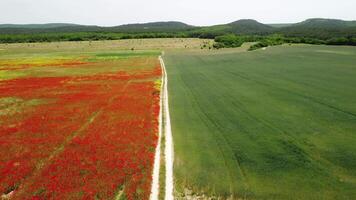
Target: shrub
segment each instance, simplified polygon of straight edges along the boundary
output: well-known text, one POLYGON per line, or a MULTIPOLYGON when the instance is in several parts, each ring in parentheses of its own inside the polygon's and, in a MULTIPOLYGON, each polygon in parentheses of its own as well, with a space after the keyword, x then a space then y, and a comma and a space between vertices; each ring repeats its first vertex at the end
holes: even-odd
POLYGON ((215 37, 215 41, 214 48, 218 47, 223 48, 223 47, 228 48, 239 47, 243 44, 244 40, 236 35, 232 34, 227 35, 219 36, 215 37))

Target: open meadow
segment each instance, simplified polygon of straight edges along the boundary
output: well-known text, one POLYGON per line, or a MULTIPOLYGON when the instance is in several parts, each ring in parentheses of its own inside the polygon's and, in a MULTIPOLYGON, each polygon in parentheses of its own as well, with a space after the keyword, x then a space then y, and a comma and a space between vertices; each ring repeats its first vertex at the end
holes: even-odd
POLYGON ((170 39, 138 39, 114 41, 0 44, 0 199, 59 199, 113 199, 117 200, 172 199, 167 192, 174 183, 174 199, 328 199, 356 199, 356 135, 356 48, 315 45, 283 45, 247 51, 253 43, 246 43, 239 48, 209 50, 212 40, 174 38, 170 39), (168 154, 170 133, 171 126, 174 153, 168 154), (164 50, 162 64, 158 58, 164 50), (164 75, 164 62, 168 78, 164 75), (169 174, 173 170, 173 183, 169 174), (174 159, 174 169, 170 166, 174 159))
POLYGON ((174 50, 166 51, 164 58, 168 72, 171 120, 174 145, 174 168, 176 197, 186 198, 219 197, 237 199, 356 199, 356 83, 356 47, 346 47, 299 45, 283 45, 250 52, 242 52, 238 49, 211 51, 180 51, 174 50))
POLYGON ((152 167, 157 140, 160 91, 161 68, 158 58, 160 51, 121 51, 99 50, 89 52, 71 51, 69 48, 51 51, 38 44, 40 51, 27 48, 27 44, 23 44, 23 48, 3 49, 0 53, 0 191, 2 199, 83 199, 147 199, 150 193, 152 167))
POLYGON ((209 39, 183 38, 152 38, 150 39, 137 39, 115 40, 90 41, 68 42, 60 42, 38 43, 26 43, 4 44, 0 43, 0 55, 9 54, 16 54, 30 52, 30 53, 63 52, 77 52, 81 53, 86 52, 111 51, 122 50, 156 50, 160 51, 166 49, 199 49, 204 46, 209 46, 213 44, 213 40, 209 39))

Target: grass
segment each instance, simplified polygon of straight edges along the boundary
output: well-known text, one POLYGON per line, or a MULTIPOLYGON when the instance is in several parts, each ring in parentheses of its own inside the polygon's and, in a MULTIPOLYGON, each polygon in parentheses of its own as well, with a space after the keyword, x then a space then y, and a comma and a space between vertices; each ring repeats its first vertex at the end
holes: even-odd
POLYGON ((166 51, 165 59, 169 79, 170 107, 175 153, 174 169, 176 189, 183 196, 187 189, 192 190, 194 194, 239 199, 356 199, 356 101, 356 47, 343 47, 296 45, 291 46, 285 45, 251 52, 242 52, 238 49, 209 52, 185 51, 166 51))
POLYGON ((147 63, 155 61, 160 53, 160 51, 138 51, 132 52, 123 50, 119 50, 115 52, 111 51, 107 52, 106 51, 90 52, 73 52, 69 51, 60 53, 56 52, 52 53, 46 53, 30 52, 17 55, 14 53, 10 55, 0 55, 0 80, 4 80, 27 77, 43 77, 84 76, 106 73, 114 73, 120 71, 135 72, 135 70, 144 70, 147 63))
POLYGON ((149 50, 178 49, 200 49, 203 45, 208 43, 210 46, 213 42, 213 40, 206 39, 186 38, 162 38, 158 39, 130 39, 124 40, 102 41, 94 41, 72 42, 62 42, 40 43, 29 43, 7 44, 0 44, 0 55, 7 55, 15 53, 19 54, 24 53, 30 52, 32 53, 36 52, 41 53, 56 52, 60 53, 61 52, 90 52, 107 51, 128 50, 132 51, 133 48, 134 51, 141 50, 149 50))

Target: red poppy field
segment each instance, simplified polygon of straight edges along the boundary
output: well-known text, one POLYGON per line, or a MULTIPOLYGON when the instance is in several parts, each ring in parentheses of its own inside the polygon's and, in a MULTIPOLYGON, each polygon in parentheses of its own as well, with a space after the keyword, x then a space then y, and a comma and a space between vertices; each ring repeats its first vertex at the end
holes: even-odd
POLYGON ((116 53, 59 54, 51 55, 34 54, 17 56, 11 55, 1 56, 0 65, 0 194, 1 198, 18 199, 149 199, 154 155, 157 141, 161 69, 156 52, 120 52, 116 53))

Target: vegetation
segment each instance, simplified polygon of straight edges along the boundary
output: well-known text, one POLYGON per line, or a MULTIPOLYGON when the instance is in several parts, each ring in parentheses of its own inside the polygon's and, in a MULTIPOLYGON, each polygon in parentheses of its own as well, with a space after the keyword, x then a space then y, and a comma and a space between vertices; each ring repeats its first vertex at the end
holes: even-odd
POLYGON ((77 33, 48 33, 26 34, 0 34, 0 43, 23 43, 44 42, 67 41, 89 41, 108 40, 131 39, 157 38, 184 38, 188 36, 183 33, 142 33, 132 34, 124 33, 102 33, 82 32, 77 33))
POLYGON ((170 106, 172 129, 175 145, 175 174, 176 188, 181 195, 204 194, 213 197, 232 197, 236 199, 333 199, 355 199, 356 175, 356 137, 354 133, 356 129, 356 105, 354 100, 356 96, 355 83, 356 85, 356 48, 348 47, 297 45, 282 45, 269 48, 268 51, 259 51, 236 53, 230 49, 206 52, 186 51, 166 51, 165 60, 169 78, 170 106))
POLYGON ((250 47, 249 50, 250 51, 270 46, 280 45, 286 42, 286 39, 283 37, 279 35, 274 35, 267 37, 263 38, 258 42, 250 47))
POLYGON ((228 34, 230 35, 225 35, 216 37, 215 40, 214 48, 234 47, 239 47, 243 44, 244 40, 240 37, 237 37, 239 36, 232 34, 228 34))
POLYGON ((315 38, 325 40, 332 38, 349 37, 356 37, 356 21, 346 21, 330 19, 308 19, 308 20, 289 26, 278 29, 275 31, 284 35, 288 37, 300 37, 315 38))
POLYGON ((135 24, 130 24, 118 26, 109 27, 91 26, 71 24, 63 24, 59 23, 51 24, 42 24, 16 25, 6 24, 0 25, 0 34, 27 34, 50 33, 68 33, 81 32, 104 33, 154 33, 152 32, 160 33, 164 32, 169 33, 189 30, 193 28, 192 26, 179 22, 153 22, 155 23, 135 24))
MULTIPOLYGON (((212 47, 214 41, 209 39, 185 38, 158 38, 154 39, 128 39, 124 40, 100 41, 91 41, 69 42, 60 42, 38 43, 27 43, 5 44, 0 44, 0 55, 15 54, 39 53, 58 52, 58 53, 67 51, 74 52, 87 52, 106 51, 129 50, 133 53, 133 55, 137 54, 143 50, 147 51, 156 50, 160 52, 163 50, 172 49, 195 49, 208 48, 212 47)), ((1 71, 0 74, 1 77, 1 71)))
POLYGON ((328 19, 311 19, 296 24, 266 25, 253 20, 240 20, 227 24, 204 27, 195 27, 179 22, 158 22, 142 24, 131 24, 112 27, 86 26, 82 25, 68 24, 20 25, 0 25, 0 43, 16 43, 39 42, 70 41, 85 41, 108 40, 148 38, 195 38, 216 39, 215 48, 232 47, 238 47, 241 42, 259 42, 254 48, 259 48, 267 45, 269 46, 281 43, 281 41, 274 41, 276 34, 285 43, 329 44, 330 45, 355 45, 356 31, 356 22, 328 19))
MULTIPOLYGON (((25 44, 7 45, 17 47, 4 50, 0 46, 0 114, 0 199, 149 199, 154 152, 157 141, 160 90, 156 87, 161 78, 161 69, 157 58, 162 51, 114 51, 110 49, 112 43, 106 42, 107 48, 98 48, 90 52, 86 43, 77 42, 60 44, 64 47, 58 50, 56 46, 41 49, 29 47, 25 44)), ((51 44, 44 43, 39 45, 46 47, 51 44)))

